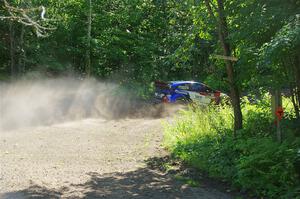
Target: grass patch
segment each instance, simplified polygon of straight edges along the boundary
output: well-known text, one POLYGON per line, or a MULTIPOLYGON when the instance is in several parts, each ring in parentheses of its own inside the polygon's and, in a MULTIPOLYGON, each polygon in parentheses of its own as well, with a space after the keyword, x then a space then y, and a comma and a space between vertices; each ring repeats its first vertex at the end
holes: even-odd
MULTIPOLYGON (((237 132, 237 137, 233 137, 233 115, 231 107, 227 106, 210 107, 199 109, 191 109, 181 112, 174 123, 165 123, 165 133, 164 146, 177 158, 179 158, 192 166, 208 173, 210 177, 220 178, 229 182, 235 187, 243 191, 247 191, 256 196, 271 198, 296 198, 300 193, 299 173, 297 171, 297 162, 300 161, 300 155, 298 151, 300 147, 300 140, 295 131, 289 131, 289 137, 286 137, 282 143, 278 143, 275 139, 275 128, 269 104, 266 101, 255 104, 251 104, 245 100, 242 105, 244 117, 244 129, 237 132)), ((291 118, 286 118, 287 122, 292 122, 291 118)))

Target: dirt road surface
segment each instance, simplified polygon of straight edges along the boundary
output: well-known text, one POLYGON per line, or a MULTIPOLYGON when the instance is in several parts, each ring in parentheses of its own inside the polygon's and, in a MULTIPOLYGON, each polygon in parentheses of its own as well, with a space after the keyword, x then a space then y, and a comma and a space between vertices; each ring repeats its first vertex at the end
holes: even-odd
POLYGON ((30 128, 5 132, 1 132, 0 137, 0 198, 11 198, 15 199, 32 198, 153 198, 161 199, 166 198, 201 198, 206 199, 227 198, 231 197, 212 188, 191 187, 175 179, 170 175, 149 167, 145 162, 150 158, 164 156, 166 152, 161 148, 162 134, 162 121, 166 119, 127 119, 117 120, 89 119, 43 127, 30 128))

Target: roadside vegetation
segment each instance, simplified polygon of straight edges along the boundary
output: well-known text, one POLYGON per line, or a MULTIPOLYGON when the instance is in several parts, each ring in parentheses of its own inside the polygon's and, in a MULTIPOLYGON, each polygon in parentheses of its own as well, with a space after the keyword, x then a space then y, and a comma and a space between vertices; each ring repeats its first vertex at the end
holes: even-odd
POLYGON ((247 193, 253 196, 259 196, 269 198, 299 198, 300 188, 299 173, 300 151, 300 140, 299 135, 294 134, 300 130, 299 121, 293 119, 294 115, 289 99, 285 98, 283 103, 287 113, 283 121, 284 125, 284 138, 282 143, 277 142, 275 134, 276 130, 269 103, 270 99, 266 96, 265 98, 255 103, 250 103, 245 97, 242 101, 242 109, 244 117, 244 128, 238 131, 236 136, 234 136, 233 130, 233 115, 231 107, 226 105, 220 106, 213 106, 205 108, 196 108, 192 107, 188 110, 182 111, 174 122, 165 124, 165 140, 164 145, 176 157, 208 174, 213 178, 226 181, 232 184, 234 188, 247 193))
POLYGON ((235 187, 263 197, 276 198, 294 198, 300 194, 299 182, 300 104, 300 0, 124 0, 66 0, 62 1, 46 0, 0 0, 0 81, 7 83, 23 79, 70 77, 80 80, 94 78, 103 82, 111 82, 122 87, 121 91, 115 92, 108 88, 109 94, 125 96, 130 93, 136 98, 151 99, 153 92, 153 81, 193 80, 202 82, 229 95, 231 102, 226 105, 183 111, 175 123, 167 125, 165 135, 165 146, 176 156, 196 167, 207 172, 213 177, 225 179, 235 187), (274 110, 280 110, 280 103, 271 106, 270 96, 265 93, 271 93, 279 103, 281 94, 289 96, 283 100, 284 116, 280 123, 281 134, 276 133, 274 110), (248 101, 241 96, 253 95, 255 100, 248 101))

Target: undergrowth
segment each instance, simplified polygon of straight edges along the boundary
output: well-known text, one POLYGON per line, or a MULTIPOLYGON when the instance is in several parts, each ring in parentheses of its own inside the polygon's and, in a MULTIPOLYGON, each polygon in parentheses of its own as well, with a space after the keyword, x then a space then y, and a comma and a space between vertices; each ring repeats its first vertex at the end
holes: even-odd
MULTIPOLYGON (((165 124, 165 133, 164 146, 173 153, 172 154, 186 162, 192 166, 208 173, 211 177, 223 179, 231 183, 233 187, 256 196, 267 198, 299 198, 300 192, 299 173, 299 166, 300 156, 299 152, 300 146, 300 140, 297 136, 297 129, 291 129, 285 126, 283 130, 284 134, 284 139, 281 144, 275 140, 275 127, 270 108, 270 104, 265 100, 252 105, 246 100, 243 101, 244 128, 236 133, 236 136, 233 135, 233 115, 231 107, 227 106, 215 106, 197 109, 193 108, 181 112, 175 121, 165 124)), ((287 113, 284 123, 294 123, 288 112, 292 113, 292 109, 285 104, 287 113)))

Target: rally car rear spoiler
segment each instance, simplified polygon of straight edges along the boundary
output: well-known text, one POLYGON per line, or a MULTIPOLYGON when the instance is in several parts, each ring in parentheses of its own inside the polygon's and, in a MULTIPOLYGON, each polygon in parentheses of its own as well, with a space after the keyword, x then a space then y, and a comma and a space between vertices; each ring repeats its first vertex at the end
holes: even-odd
POLYGON ((165 89, 169 89, 170 87, 171 86, 167 83, 162 81, 155 81, 154 84, 156 88, 165 89))

